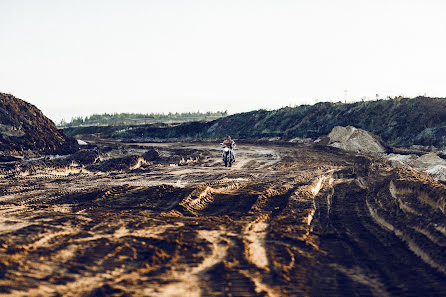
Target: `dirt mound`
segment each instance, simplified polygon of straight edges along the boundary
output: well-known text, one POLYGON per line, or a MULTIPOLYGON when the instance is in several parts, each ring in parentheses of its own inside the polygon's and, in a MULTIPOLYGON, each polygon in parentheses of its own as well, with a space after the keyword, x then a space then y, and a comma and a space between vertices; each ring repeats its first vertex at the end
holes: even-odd
POLYGON ((345 127, 337 126, 328 134, 326 141, 328 141, 327 145, 349 151, 367 153, 382 153, 386 151, 385 147, 383 143, 379 137, 367 131, 351 126, 345 127))
POLYGON ((446 161, 440 157, 435 153, 429 153, 423 155, 419 157, 413 154, 411 155, 407 155, 391 154, 387 155, 387 159, 390 160, 393 167, 402 167, 407 166, 427 173, 437 180, 446 180, 446 161))
POLYGON ((124 156, 126 157, 108 159, 101 163, 96 165, 91 165, 85 168, 91 171, 101 171, 103 172, 116 171, 131 170, 139 168, 146 161, 141 157, 136 155, 124 156))
POLYGON ((392 163, 390 164, 394 167, 401 167, 408 166, 409 163, 412 162, 418 158, 418 156, 413 154, 408 155, 394 154, 389 154, 385 157, 392 163))
POLYGON ((19 154, 25 152, 31 152, 37 154, 69 154, 78 150, 78 146, 76 140, 71 137, 67 137, 62 131, 57 129, 54 123, 45 116, 38 108, 26 102, 11 95, 0 93, 0 153, 7 154, 19 154))
POLYGON ((198 162, 207 154, 202 150, 183 148, 179 148, 171 150, 161 150, 154 147, 148 147, 146 151, 142 154, 142 158, 146 161, 155 164, 174 164, 182 166, 198 162))
POLYGON ((152 147, 151 147, 141 156, 147 161, 159 161, 161 158, 159 151, 152 147))
POLYGON ((441 165, 446 166, 446 160, 445 160, 441 158, 435 153, 429 153, 419 157, 413 161, 408 163, 412 166, 411 167, 418 169, 427 170, 434 166, 439 165, 441 165))
POLYGON ((193 149, 181 148, 182 149, 177 149, 170 151, 171 155, 169 158, 170 163, 181 165, 188 165, 188 164, 196 162, 203 158, 203 156, 207 154, 202 150, 197 149, 193 149))
POLYGON ((102 161, 104 156, 99 151, 95 150, 93 150, 83 149, 67 157, 67 160, 76 162, 77 163, 81 165, 88 165, 96 163, 102 161))

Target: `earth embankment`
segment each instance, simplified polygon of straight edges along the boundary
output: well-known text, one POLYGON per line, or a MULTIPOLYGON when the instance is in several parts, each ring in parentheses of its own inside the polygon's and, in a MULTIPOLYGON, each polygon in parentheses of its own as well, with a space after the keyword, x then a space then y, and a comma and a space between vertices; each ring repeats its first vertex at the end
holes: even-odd
POLYGON ((46 154, 69 154, 75 152, 78 148, 77 141, 73 138, 65 135, 62 131, 57 128, 53 122, 43 115, 39 109, 28 103, 9 94, 0 93, 0 155, 46 154))
POLYGON ((209 122, 193 122, 178 124, 163 124, 145 125, 76 127, 64 129, 68 135, 100 134, 105 137, 133 139, 204 138, 224 137, 228 134, 235 138, 249 138, 253 139, 279 137, 288 140, 298 137, 316 139, 321 136, 329 134, 332 129, 337 126, 353 126, 370 132, 380 137, 388 145, 401 147, 414 145, 433 146, 440 148, 446 147, 446 98, 438 98, 418 97, 416 98, 400 98, 362 102, 346 104, 340 102, 334 103, 325 102, 312 105, 303 105, 295 107, 287 107, 271 111, 259 110, 232 115, 209 122))

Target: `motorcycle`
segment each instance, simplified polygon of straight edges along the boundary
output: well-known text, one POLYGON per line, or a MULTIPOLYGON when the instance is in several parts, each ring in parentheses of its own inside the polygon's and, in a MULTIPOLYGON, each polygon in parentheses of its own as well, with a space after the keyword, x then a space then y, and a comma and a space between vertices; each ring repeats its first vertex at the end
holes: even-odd
POLYGON ((231 167, 232 165, 235 161, 235 155, 233 149, 221 143, 221 145, 223 148, 223 154, 222 154, 224 165, 225 163, 225 167, 231 167))

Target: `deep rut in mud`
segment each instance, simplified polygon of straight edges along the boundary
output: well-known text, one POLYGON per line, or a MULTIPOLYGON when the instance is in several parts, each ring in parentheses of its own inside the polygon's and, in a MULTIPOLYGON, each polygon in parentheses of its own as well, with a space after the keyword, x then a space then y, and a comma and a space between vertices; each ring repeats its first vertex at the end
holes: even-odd
POLYGON ((97 145, 119 148, 108 155, 132 162, 127 169, 104 169, 104 165, 84 169, 41 167, 28 171, 3 172, 0 181, 0 295, 5 296, 443 296, 446 291, 446 231, 445 212, 446 186, 435 181, 425 174, 402 168, 393 169, 384 160, 363 155, 357 155, 330 148, 300 145, 283 147, 275 145, 239 145, 235 167, 230 169, 222 168, 219 150, 207 143, 181 144, 156 144, 164 161, 149 162, 136 158, 122 158, 126 154, 142 155, 151 144, 129 144, 106 141, 97 145))

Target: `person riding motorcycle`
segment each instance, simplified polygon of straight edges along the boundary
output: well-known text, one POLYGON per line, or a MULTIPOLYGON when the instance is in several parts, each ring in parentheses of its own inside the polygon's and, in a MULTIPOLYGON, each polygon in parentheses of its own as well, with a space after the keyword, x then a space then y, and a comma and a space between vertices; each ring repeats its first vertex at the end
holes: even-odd
MULTIPOLYGON (((223 140, 222 146, 224 147, 228 147, 231 151, 233 157, 234 163, 235 161, 235 154, 233 149, 235 148, 235 142, 231 139, 232 138, 228 135, 224 141, 223 140)), ((223 160, 224 158, 224 152, 223 154, 223 160)))
POLYGON ((233 149, 234 145, 235 147, 235 142, 232 140, 230 136, 227 136, 225 140, 223 141, 223 145, 229 147, 231 149, 233 149))

